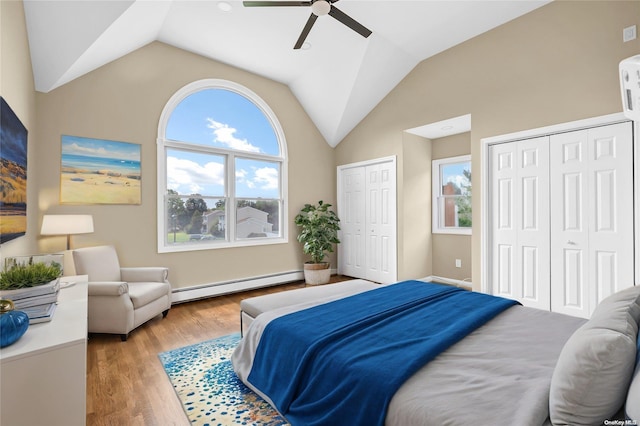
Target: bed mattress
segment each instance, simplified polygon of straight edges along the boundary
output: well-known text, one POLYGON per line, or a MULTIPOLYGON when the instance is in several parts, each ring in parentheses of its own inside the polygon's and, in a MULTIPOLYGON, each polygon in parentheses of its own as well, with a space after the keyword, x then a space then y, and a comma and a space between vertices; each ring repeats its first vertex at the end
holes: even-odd
MULTIPOLYGON (((576 329, 587 320, 519 306, 515 306, 502 313, 445 351, 417 372, 401 386, 392 399, 387 412, 385 424, 391 426, 459 425, 508 423, 513 424, 541 425, 548 421, 549 386, 556 362, 564 344, 576 329)), ((247 380, 262 331, 273 318, 313 306, 322 302, 311 301, 268 311, 257 317, 233 355, 234 368, 241 380, 269 402, 269 398, 247 380)))
POLYGON ((432 425, 506 424, 541 425, 547 421, 550 382, 557 359, 565 343, 577 328, 587 320, 520 306, 514 306, 475 331, 440 355, 413 375, 396 393, 390 404, 385 425, 409 426, 432 425))

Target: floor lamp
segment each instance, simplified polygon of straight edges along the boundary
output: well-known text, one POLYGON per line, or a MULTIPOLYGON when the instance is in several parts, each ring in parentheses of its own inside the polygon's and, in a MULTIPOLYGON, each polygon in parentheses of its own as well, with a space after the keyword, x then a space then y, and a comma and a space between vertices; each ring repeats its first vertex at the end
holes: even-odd
POLYGON ((75 275, 75 268, 70 251, 71 245, 71 235, 91 233, 94 232, 93 219, 92 215, 44 215, 41 230, 41 235, 66 235, 67 239, 66 246, 66 250, 64 253, 64 265, 63 269, 65 275, 75 275))
POLYGON ((71 235, 79 234, 94 233, 93 219, 92 215, 44 215, 41 230, 41 235, 66 235, 67 239, 66 250, 70 250, 70 239, 71 235))

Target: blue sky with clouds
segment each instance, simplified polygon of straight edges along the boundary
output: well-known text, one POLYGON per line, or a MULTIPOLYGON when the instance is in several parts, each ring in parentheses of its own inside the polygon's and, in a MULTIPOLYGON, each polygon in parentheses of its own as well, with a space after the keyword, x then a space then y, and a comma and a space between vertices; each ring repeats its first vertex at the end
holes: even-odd
MULTIPOLYGON (((264 154, 276 156, 280 155, 278 140, 269 120, 257 106, 243 96, 225 89, 208 89, 194 93, 183 100, 174 110, 167 124, 166 138, 170 140, 185 141, 202 145, 237 150, 239 155, 243 152, 264 154)), ((218 155, 183 151, 170 149, 167 156, 167 187, 183 195, 187 195, 196 193, 207 196, 224 197, 224 185, 226 173, 225 157, 218 155)), ((237 196, 248 198, 279 198, 280 172, 278 163, 273 162, 236 158, 236 168, 235 179, 237 196)))
POLYGON ((61 139, 62 149, 62 154, 104 158, 125 160, 136 161, 140 161, 140 145, 116 141, 80 137, 76 136, 63 135, 61 139))
POLYGON ((455 163, 443 165, 441 170, 442 174, 442 180, 443 184, 450 182, 454 183, 459 188, 463 191, 463 195, 466 193, 465 186, 469 184, 468 179, 464 176, 463 171, 467 170, 471 171, 471 162, 462 162, 460 163, 455 163))

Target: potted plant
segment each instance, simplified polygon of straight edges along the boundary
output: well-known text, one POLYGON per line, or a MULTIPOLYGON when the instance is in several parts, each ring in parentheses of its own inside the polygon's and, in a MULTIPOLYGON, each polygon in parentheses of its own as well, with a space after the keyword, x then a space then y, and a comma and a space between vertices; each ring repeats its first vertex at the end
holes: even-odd
POLYGON ((47 284, 52 284, 57 282, 62 273, 62 267, 60 263, 54 262, 47 264, 43 262, 34 262, 25 264, 15 263, 7 267, 5 271, 0 273, 0 296, 7 296, 20 292, 29 293, 30 289, 47 284))
POLYGON ((329 282, 330 278, 330 266, 329 262, 323 262, 328 253, 333 252, 333 245, 339 243, 338 234, 340 220, 334 212, 330 210, 331 204, 327 204, 320 200, 317 205, 306 204, 295 218, 295 224, 300 228, 300 232, 297 238, 299 242, 303 244, 303 252, 311 256, 311 261, 304 263, 304 273, 306 284, 325 284, 329 282))
POLYGON ((15 258, 9 258, 6 262, 5 270, 0 273, 0 327, 2 335, 0 342, 0 347, 8 346, 19 339, 26 331, 28 326, 32 321, 41 322, 51 318, 53 310, 48 310, 46 315, 36 314, 32 319, 23 309, 38 307, 41 308, 46 305, 50 307, 58 300, 59 278, 62 274, 62 264, 55 262, 33 262, 31 257, 26 264, 15 258))

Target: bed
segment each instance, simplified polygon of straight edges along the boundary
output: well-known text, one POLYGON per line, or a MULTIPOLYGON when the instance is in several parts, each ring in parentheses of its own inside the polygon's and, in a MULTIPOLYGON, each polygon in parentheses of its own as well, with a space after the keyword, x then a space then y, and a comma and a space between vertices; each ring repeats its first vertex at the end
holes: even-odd
MULTIPOLYGON (((505 306, 483 320, 465 319, 471 305, 488 305, 501 298, 475 293, 480 299, 466 299, 473 293, 436 284, 413 281, 394 284, 327 301, 326 297, 273 308, 257 315, 234 353, 232 360, 236 374, 246 385, 264 398, 294 425, 364 425, 383 424, 391 426, 484 424, 561 425, 601 424, 606 420, 640 419, 640 377, 638 363, 638 322, 640 318, 640 288, 634 287, 612 295, 600 304, 589 321, 521 306, 505 306), (296 348, 320 347, 328 343, 323 326, 337 312, 336 324, 358 324, 356 303, 363 303, 367 312, 380 298, 383 303, 408 289, 437 294, 438 300, 445 298, 440 293, 460 293, 443 308, 453 312, 448 318, 446 312, 424 322, 404 313, 392 317, 405 317, 401 326, 402 333, 393 332, 389 338, 376 335, 373 343, 360 344, 362 353, 345 342, 358 341, 352 336, 343 337, 328 350, 301 351, 304 362, 292 355, 296 348), (354 372, 353 367, 373 353, 372 347, 378 339, 391 348, 396 334, 402 334, 404 339, 398 346, 412 348, 395 354, 406 364, 423 356, 413 347, 433 338, 428 333, 449 335, 458 331, 439 333, 433 325, 443 323, 448 328, 455 317, 461 317, 464 336, 445 343, 443 350, 420 365, 405 378, 400 371, 399 387, 385 390, 380 382, 397 380, 385 374, 386 360, 354 372), (342 355, 336 347, 348 346, 351 352, 342 355), (311 327, 306 331, 301 323, 310 317, 311 327), (371 399, 371 394, 390 393, 371 399), (479 327, 467 327, 471 321, 479 327)), ((428 315, 437 308, 427 305, 416 315, 428 315)), ((356 336, 372 333, 368 327, 365 332, 355 330, 356 336)), ((380 311, 392 311, 385 305, 380 311)))

